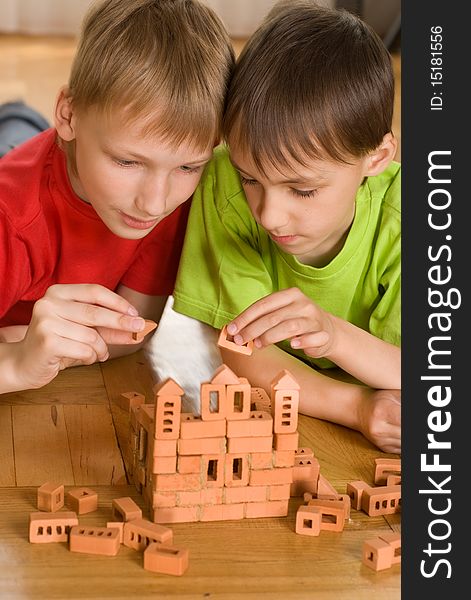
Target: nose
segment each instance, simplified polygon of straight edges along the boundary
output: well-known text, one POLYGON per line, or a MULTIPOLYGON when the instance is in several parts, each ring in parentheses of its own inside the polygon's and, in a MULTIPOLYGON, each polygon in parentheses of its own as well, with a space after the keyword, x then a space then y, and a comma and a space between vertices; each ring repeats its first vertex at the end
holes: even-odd
POLYGON ((167 201, 170 190, 169 177, 163 172, 158 174, 147 174, 145 178, 141 181, 136 195, 135 204, 140 213, 147 216, 152 217, 160 216, 166 212, 167 201))
POLYGON ((260 195, 257 207, 257 212, 258 220, 262 227, 267 230, 273 232, 278 231, 282 231, 288 220, 288 215, 285 210, 282 198, 274 191, 262 191, 260 195))

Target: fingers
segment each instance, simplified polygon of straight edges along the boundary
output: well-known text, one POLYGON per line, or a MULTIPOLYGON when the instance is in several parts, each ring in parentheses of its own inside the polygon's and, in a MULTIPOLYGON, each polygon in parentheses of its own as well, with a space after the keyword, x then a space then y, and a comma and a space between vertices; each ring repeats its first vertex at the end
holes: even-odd
POLYGON ((319 358, 324 356, 328 353, 331 337, 327 331, 322 330, 317 332, 307 334, 293 338, 290 344, 292 348, 304 350, 305 354, 315 358, 319 358))
POLYGON ((48 299, 50 297, 70 301, 70 300, 88 304, 99 305, 118 312, 132 316, 138 316, 138 311, 126 299, 105 287, 97 284, 58 284, 49 287, 45 295, 48 299))

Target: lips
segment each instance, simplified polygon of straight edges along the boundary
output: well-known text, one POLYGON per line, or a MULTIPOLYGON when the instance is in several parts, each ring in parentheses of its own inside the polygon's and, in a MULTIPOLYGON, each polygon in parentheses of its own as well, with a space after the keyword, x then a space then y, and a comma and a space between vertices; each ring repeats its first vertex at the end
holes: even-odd
POLYGON ((294 235, 290 235, 278 236, 270 232, 270 236, 275 243, 282 245, 288 245, 297 241, 298 237, 298 236, 294 235))
POLYGON ((155 226, 160 220, 160 217, 152 220, 143 220, 137 219, 125 213, 121 213, 121 217, 126 225, 134 229, 144 230, 149 229, 155 226))

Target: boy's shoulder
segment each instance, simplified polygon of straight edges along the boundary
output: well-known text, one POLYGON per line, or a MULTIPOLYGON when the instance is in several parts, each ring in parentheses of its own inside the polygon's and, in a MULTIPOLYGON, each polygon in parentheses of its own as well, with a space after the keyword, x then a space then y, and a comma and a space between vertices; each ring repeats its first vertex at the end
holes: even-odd
POLYGON ((243 190, 240 181, 239 174, 232 164, 227 146, 224 144, 220 144, 214 149, 212 158, 208 164, 205 171, 202 182, 203 188, 209 186, 215 193, 215 197, 222 206, 229 201, 239 196, 243 190))
POLYGON ((380 200, 387 207, 400 214, 401 210, 401 164, 396 161, 392 161, 384 171, 377 175, 368 178, 367 184, 371 194, 375 198, 380 200))

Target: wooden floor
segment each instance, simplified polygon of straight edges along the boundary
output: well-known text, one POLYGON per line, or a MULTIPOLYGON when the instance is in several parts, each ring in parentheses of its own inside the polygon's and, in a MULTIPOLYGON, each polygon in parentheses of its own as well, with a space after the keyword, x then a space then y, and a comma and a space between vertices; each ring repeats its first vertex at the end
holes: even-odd
MULTIPOLYGON (((22 99, 36 109, 51 122, 54 101, 59 87, 67 82, 70 65, 72 61, 76 45, 75 39, 70 37, 0 35, 0 103, 16 99, 22 99)), ((395 158, 400 161, 401 157, 400 141, 401 137, 401 59, 399 51, 395 50, 392 56, 396 85, 395 107, 393 121, 393 130, 399 141, 399 147, 395 158)), ((237 39, 233 42, 237 54, 244 45, 244 40, 237 39)))

